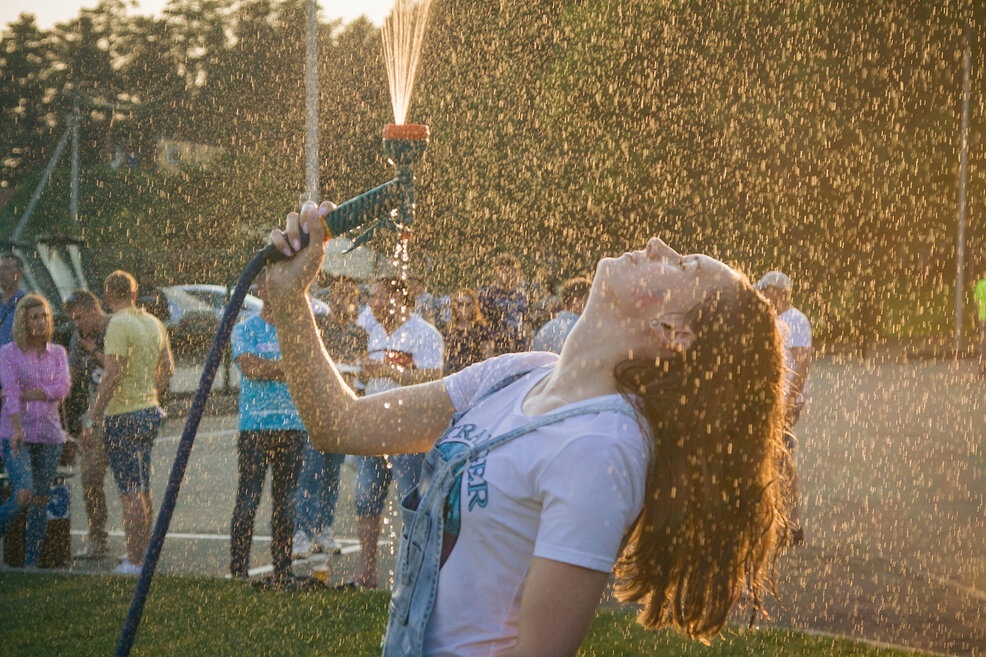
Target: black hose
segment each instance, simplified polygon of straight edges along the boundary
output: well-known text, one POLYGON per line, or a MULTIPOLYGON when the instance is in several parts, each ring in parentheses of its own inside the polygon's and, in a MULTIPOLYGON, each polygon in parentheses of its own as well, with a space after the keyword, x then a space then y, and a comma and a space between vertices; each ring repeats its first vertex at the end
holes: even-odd
MULTIPOLYGON (((186 421, 161 505, 151 536, 124 625, 117 643, 115 655, 119 657, 129 656, 143 612, 152 579, 174 511, 179 491, 187 466, 198 427, 219 366, 238 315, 248 290, 253 281, 267 264, 285 259, 285 255, 269 245, 255 255, 243 271, 234 289, 218 327, 217 333, 205 363, 198 387, 187 415, 186 421)), ((303 235, 305 243, 308 236, 303 235)))

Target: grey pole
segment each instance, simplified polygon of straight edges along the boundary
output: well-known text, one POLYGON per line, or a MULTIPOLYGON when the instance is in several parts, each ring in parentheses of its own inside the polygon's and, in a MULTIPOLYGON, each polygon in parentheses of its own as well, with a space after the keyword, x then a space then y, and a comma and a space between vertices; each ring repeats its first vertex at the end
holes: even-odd
POLYGON ((71 125, 63 133, 49 162, 38 184, 35 189, 29 202, 11 237, 11 241, 18 241, 25 228, 58 160, 72 132, 71 125))
POLYGON ((306 194, 308 199, 317 202, 319 194, 318 167, 318 55, 317 49, 318 23, 317 16, 318 8, 315 0, 307 0, 306 5, 307 32, 306 47, 305 74, 306 102, 305 155, 306 169, 305 175, 306 185, 306 194))

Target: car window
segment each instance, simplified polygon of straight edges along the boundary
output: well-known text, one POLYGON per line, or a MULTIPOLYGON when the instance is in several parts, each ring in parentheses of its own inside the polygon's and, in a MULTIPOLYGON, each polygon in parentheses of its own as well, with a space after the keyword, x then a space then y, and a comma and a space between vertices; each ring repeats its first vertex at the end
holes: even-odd
MULTIPOLYGON (((190 312, 197 313, 201 312, 214 314, 218 320, 225 310, 227 300, 225 288, 221 286, 208 284, 183 285, 167 286, 161 289, 167 298, 171 316, 168 324, 174 325, 180 322, 185 313, 190 312)), ((262 308, 262 301, 254 295, 247 294, 244 300, 238 318, 243 319, 258 314, 262 308)))
POLYGON ((199 298, 191 294, 187 291, 177 287, 164 288, 165 295, 168 298, 169 304, 173 304, 184 310, 191 310, 204 311, 210 309, 209 305, 199 298))
POLYGON ((188 290, 189 295, 201 301, 205 304, 215 309, 221 309, 225 308, 226 302, 226 297, 225 293, 205 290, 188 290))

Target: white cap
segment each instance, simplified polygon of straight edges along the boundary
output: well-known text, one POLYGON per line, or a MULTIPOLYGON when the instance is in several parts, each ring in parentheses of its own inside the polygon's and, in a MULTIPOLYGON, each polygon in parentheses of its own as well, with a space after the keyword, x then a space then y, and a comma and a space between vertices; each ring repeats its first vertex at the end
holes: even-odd
POLYGON ((792 290, 792 280, 785 274, 777 270, 766 273, 754 286, 757 290, 762 290, 768 287, 772 287, 788 291, 792 290))

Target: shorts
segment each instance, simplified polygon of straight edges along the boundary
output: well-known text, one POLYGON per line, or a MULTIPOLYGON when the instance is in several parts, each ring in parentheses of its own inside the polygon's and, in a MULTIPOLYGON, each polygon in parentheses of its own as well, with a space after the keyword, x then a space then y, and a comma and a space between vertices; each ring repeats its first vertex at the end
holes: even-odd
POLYGON ((397 488, 397 500, 401 500, 417 486, 425 454, 421 453, 393 455, 387 457, 369 456, 357 456, 357 474, 354 490, 354 504, 356 515, 361 518, 382 515, 391 480, 396 480, 397 488))
POLYGON ((156 438, 163 418, 163 411, 159 408, 155 407, 106 417, 104 421, 104 430, 103 439, 108 461, 121 494, 135 494, 142 491, 150 491, 151 449, 156 438))

